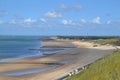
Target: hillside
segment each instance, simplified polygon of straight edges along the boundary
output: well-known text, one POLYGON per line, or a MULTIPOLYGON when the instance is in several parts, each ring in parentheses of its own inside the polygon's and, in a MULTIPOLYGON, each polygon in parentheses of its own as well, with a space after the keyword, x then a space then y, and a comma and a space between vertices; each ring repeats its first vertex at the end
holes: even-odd
POLYGON ((103 45, 108 44, 119 46, 120 46, 120 38, 113 38, 111 39, 104 39, 92 40, 88 40, 88 41, 96 43, 103 45))
POLYGON ((113 53, 108 55, 101 60, 100 60, 97 61, 93 64, 87 69, 79 73, 68 78, 67 80, 120 80, 120 51, 116 51, 113 53))

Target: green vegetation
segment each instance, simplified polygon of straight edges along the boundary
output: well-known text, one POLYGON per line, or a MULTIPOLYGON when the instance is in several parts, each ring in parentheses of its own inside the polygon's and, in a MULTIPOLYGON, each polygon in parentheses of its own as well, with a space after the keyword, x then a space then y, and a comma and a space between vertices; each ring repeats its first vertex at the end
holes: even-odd
POLYGON ((116 51, 112 54, 107 55, 107 56, 102 59, 97 61, 91 65, 90 65, 88 69, 84 70, 81 72, 68 78, 67 80, 120 80, 120 50, 118 51, 116 51))
POLYGON ((92 40, 88 40, 91 42, 97 43, 103 45, 108 44, 120 46, 120 38, 115 38, 111 39, 104 39, 92 40))
POLYGON ((88 40, 92 40, 105 39, 109 39, 120 38, 117 36, 56 36, 57 38, 62 39, 72 39, 83 40, 81 39, 88 40))
MULTIPOLYGON (((80 72, 79 73, 67 78, 66 80, 120 80, 120 50, 116 51, 112 54, 110 54, 100 60, 98 60, 87 68, 87 69, 80 72)), ((97 43, 103 45, 109 44, 111 45, 120 46, 120 37, 112 37, 106 36, 108 37, 104 36, 99 37, 97 36, 60 36, 57 38, 62 39, 74 39, 87 41, 97 43)))
POLYGON ((83 40, 96 43, 103 45, 108 44, 120 46, 120 37, 116 36, 58 36, 56 37, 60 39, 64 39, 75 40, 73 39, 78 40, 83 40))

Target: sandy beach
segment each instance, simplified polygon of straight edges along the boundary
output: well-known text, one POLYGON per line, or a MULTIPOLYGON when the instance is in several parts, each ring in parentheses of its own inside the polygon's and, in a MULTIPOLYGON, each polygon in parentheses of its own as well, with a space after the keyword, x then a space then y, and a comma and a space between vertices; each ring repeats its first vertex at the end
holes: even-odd
POLYGON ((96 47, 93 47, 94 44, 93 43, 78 41, 74 40, 74 41, 55 40, 53 41, 49 40, 47 41, 43 41, 43 48, 51 47, 52 48, 70 48, 72 49, 61 51, 63 52, 58 52, 54 54, 48 55, 42 57, 34 58, 30 58, 26 59, 16 60, 6 63, 1 63, 0 66, 0 71, 1 75, 0 76, 0 80, 54 80, 59 78, 67 74, 71 71, 77 68, 82 67, 85 65, 89 64, 103 57, 108 54, 113 52, 116 48, 113 46, 102 46, 100 45, 96 47), (49 70, 47 70, 39 73, 40 72, 33 74, 18 76, 12 76, 4 75, 1 73, 14 72, 19 72, 19 71, 40 69, 45 68, 49 70), (57 66, 53 68, 50 67, 53 66, 57 66), (47 68, 51 68, 49 69, 47 68))

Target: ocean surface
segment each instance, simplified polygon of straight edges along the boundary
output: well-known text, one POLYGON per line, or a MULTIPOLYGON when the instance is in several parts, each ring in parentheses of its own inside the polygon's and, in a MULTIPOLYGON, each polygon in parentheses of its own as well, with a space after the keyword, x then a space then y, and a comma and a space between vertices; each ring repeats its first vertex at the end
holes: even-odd
MULTIPOLYGON (((13 60, 27 58, 39 57, 47 55, 54 53, 59 52, 66 50, 67 50, 67 48, 60 48, 61 49, 55 48, 57 49, 53 48, 55 49, 51 48, 41 48, 41 46, 45 44, 42 43, 42 39, 45 38, 49 38, 47 37, 31 36, 0 36, 0 63, 5 62, 7 62, 13 60)), ((49 65, 49 67, 47 68, 43 68, 28 70, 15 71, 9 72, 0 72, 0 75, 13 76, 20 76, 30 74, 40 73, 46 71, 51 70, 59 66, 59 65, 52 64, 54 65, 49 65)), ((65 61, 60 63, 67 64, 67 62, 65 61)), ((68 48, 68 50, 69 49, 71 48, 68 48)))
POLYGON ((9 60, 7 61, 14 59, 24 58, 31 57, 36 57, 41 56, 43 55, 41 51, 39 50, 30 50, 33 49, 39 49, 42 45, 41 38, 43 37, 31 36, 0 36, 0 62, 3 62, 9 60))

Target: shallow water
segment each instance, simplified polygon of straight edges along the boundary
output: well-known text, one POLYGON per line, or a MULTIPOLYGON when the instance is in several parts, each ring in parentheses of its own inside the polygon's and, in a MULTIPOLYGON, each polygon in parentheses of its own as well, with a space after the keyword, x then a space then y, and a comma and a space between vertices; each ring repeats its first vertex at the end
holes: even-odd
POLYGON ((51 65, 47 68, 41 68, 37 69, 25 70, 16 71, 12 72, 13 71, 10 72, 0 73, 0 75, 11 76, 21 76, 31 74, 39 73, 51 70, 56 68, 60 65, 51 65))
MULTIPOLYGON (((0 62, 5 62, 18 59, 26 58, 30 58, 43 56, 48 55, 54 53, 61 52, 67 50, 72 48, 39 48, 42 46, 41 37, 29 37, 31 36, 24 37, 20 37, 16 36, 10 37, 3 36, 1 37, 0 35, 0 62)), ((24 70, 9 72, 0 73, 0 75, 11 76, 19 76, 31 74, 39 73, 51 70, 56 68, 61 65, 52 64, 54 65, 48 65, 51 67, 45 68, 34 69, 28 70, 24 70)), ((59 64, 67 64, 68 62, 69 61, 64 61, 59 64)))
POLYGON ((54 53, 59 52, 70 49, 71 48, 40 48, 42 45, 42 41, 40 40, 44 37, 32 36, 0 36, 0 62, 4 62, 18 59, 27 58, 38 57, 48 55, 54 53))
POLYGON ((39 48, 41 45, 41 38, 43 37, 29 36, 0 36, 0 62, 2 62, 16 59, 25 58, 29 57, 42 56, 42 52, 40 51, 35 50, 33 51, 28 49, 34 48, 32 49, 39 49, 39 48))

